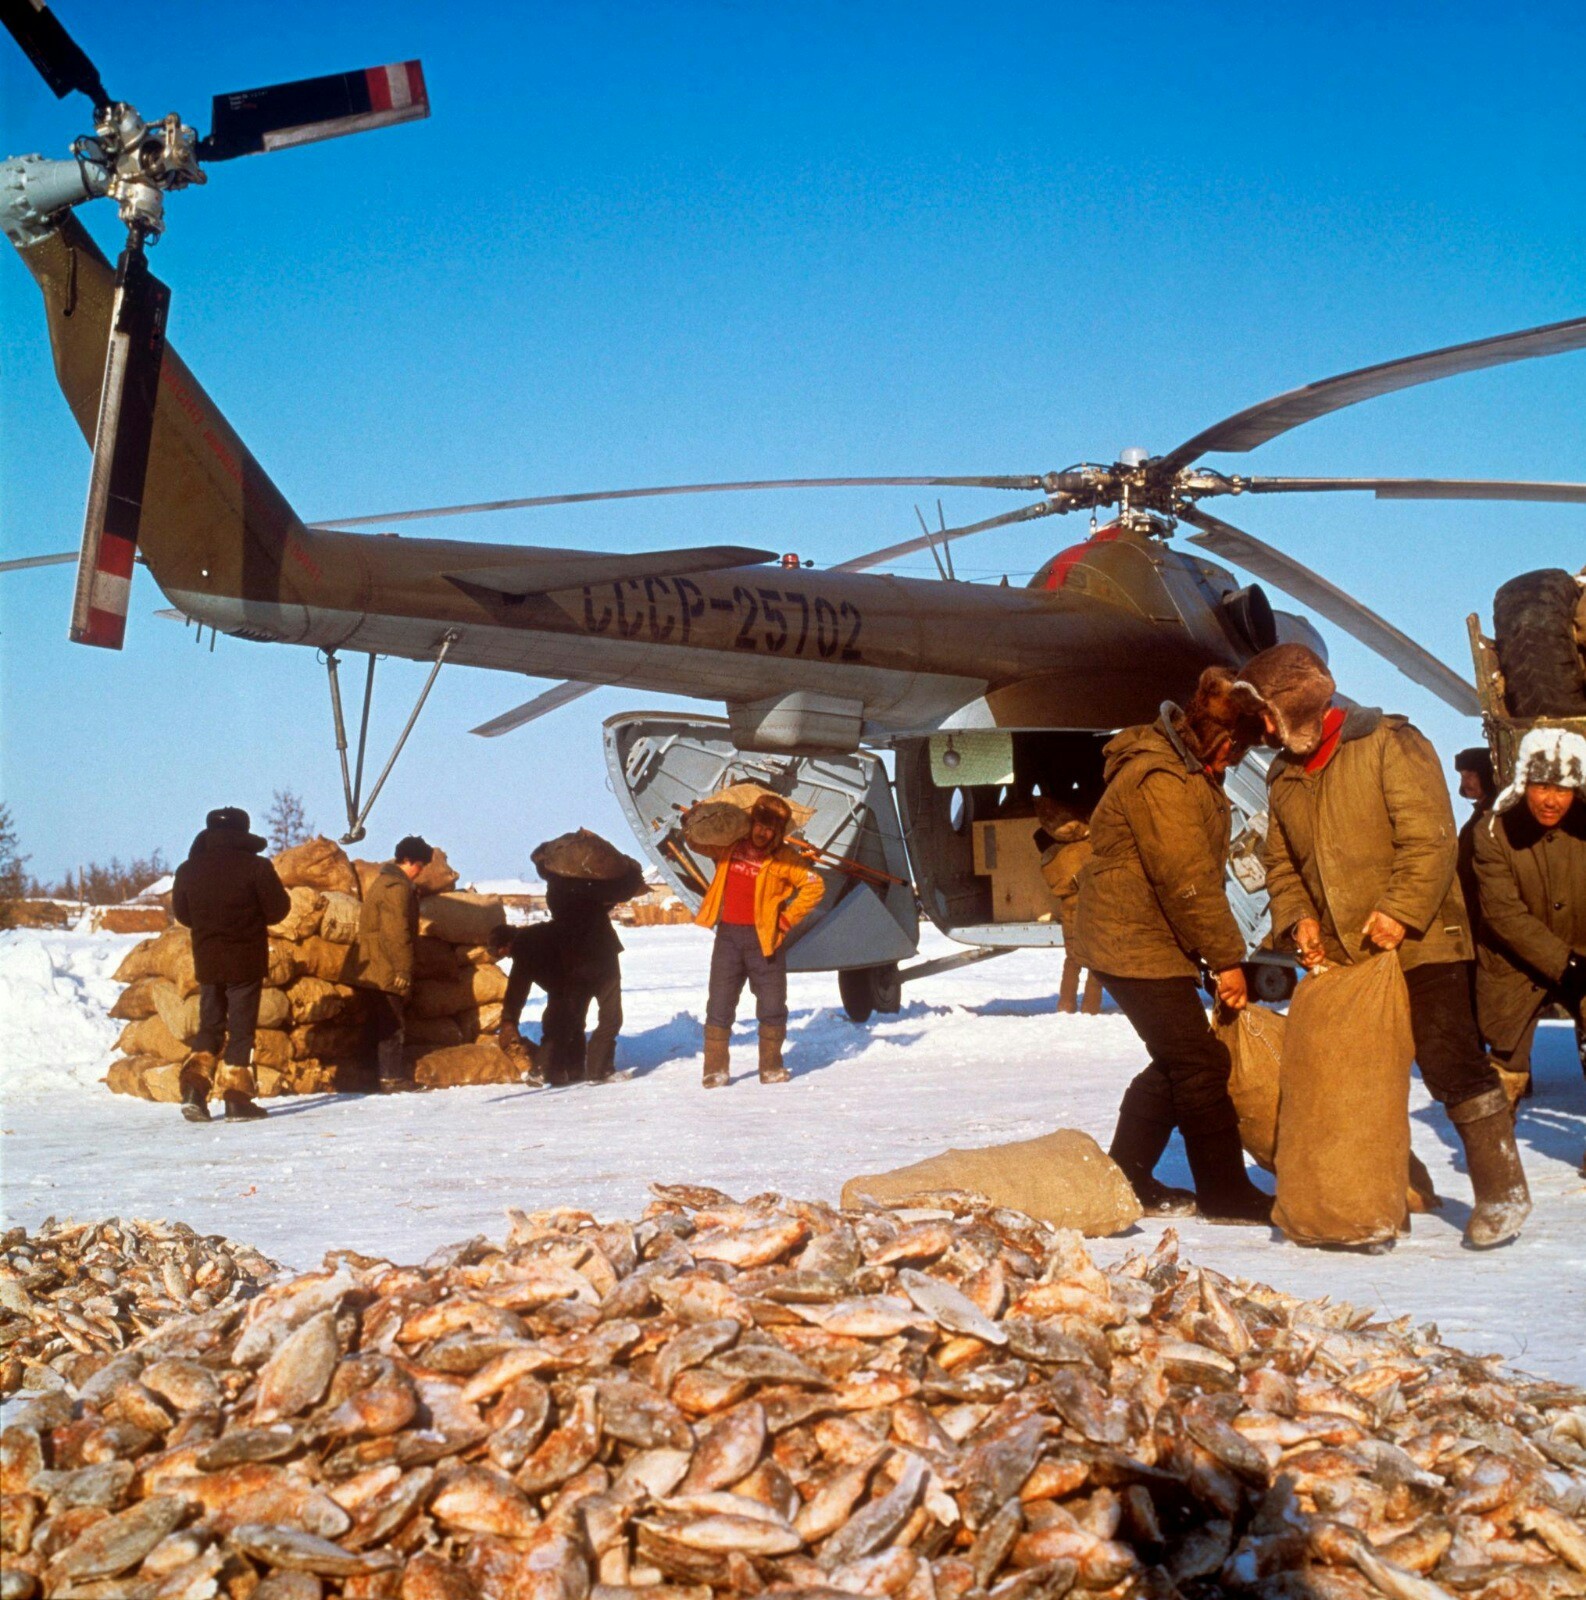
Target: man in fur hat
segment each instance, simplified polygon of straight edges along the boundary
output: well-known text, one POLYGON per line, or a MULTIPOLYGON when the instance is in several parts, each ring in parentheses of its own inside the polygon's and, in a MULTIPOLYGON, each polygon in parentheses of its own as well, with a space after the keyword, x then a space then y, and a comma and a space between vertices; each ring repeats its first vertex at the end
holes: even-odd
POLYGON ((1476 1023, 1468 966, 1474 951, 1456 871, 1456 831, 1440 762, 1428 740, 1405 719, 1370 708, 1334 706, 1335 682, 1321 658, 1304 645, 1285 642, 1247 661, 1241 676, 1265 701, 1268 741, 1282 750, 1269 776, 1269 825, 1265 853, 1273 928, 1293 941, 1305 966, 1359 962, 1386 951, 1396 952, 1408 989, 1416 1056, 1429 1091, 1444 1105, 1464 1144, 1475 1200, 1464 1238, 1473 1249, 1497 1246, 1517 1236, 1531 1205, 1515 1145, 1508 1099, 1485 1053, 1476 1023))
POLYGON ((1511 1101, 1517 1101, 1527 1082, 1532 1037, 1542 1011, 1550 1002, 1563 1004, 1575 1021, 1577 1042, 1586 1069, 1586 804, 1586 738, 1562 728, 1537 728, 1524 735, 1511 782, 1497 795, 1491 812, 1475 830, 1475 866, 1482 913, 1476 985, 1478 1020, 1511 1101))

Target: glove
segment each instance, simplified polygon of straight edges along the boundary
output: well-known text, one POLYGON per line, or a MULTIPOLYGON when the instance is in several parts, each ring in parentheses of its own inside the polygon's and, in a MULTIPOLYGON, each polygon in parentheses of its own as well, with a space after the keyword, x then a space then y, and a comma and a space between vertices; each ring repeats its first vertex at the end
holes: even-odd
POLYGON ((1586 999, 1586 958, 1578 953, 1571 953, 1557 986, 1560 993, 1570 1009, 1579 1012, 1586 999))

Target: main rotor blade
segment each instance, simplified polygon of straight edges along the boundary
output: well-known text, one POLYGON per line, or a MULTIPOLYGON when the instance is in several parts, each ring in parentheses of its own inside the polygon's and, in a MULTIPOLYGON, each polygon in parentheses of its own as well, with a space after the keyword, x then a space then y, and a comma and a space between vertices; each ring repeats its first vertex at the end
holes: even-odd
POLYGON ((100 398, 82 545, 78 564, 69 637, 75 642, 113 649, 122 648, 138 539, 146 474, 162 361, 170 290, 149 272, 141 241, 124 249, 118 262, 110 332, 100 398))
POLYGON ((862 571, 928 548, 995 528, 1068 511, 1069 506, 1059 497, 1040 502, 972 524, 932 532, 837 563, 829 571, 862 571))
POLYGON ((94 65, 42 0, 0 0, 0 18, 56 97, 61 98, 74 91, 88 95, 97 111, 111 103, 94 65))
POLYGON ((760 565, 777 560, 776 552, 741 546, 714 546, 621 554, 559 550, 527 550, 513 563, 454 568, 441 575, 462 589, 486 590, 509 597, 541 594, 607 582, 622 583, 760 565))
POLYGON ((1586 483, 1489 480, 1251 477, 1242 481, 1246 493, 1275 493, 1329 491, 1369 491, 1384 499, 1484 500, 1530 502, 1586 503, 1586 483))
POLYGON ((865 487, 961 487, 1039 490, 1042 480, 1038 475, 1017 476, 941 477, 854 477, 740 481, 635 488, 541 496, 331 519, 308 524, 311 529, 334 530, 369 525, 505 510, 653 497, 710 493, 865 487))
POLYGON ((1348 372, 1278 395, 1220 421, 1184 443, 1154 464, 1159 470, 1173 472, 1211 451, 1247 451, 1282 433, 1321 416, 1386 393, 1475 370, 1586 347, 1586 318, 1578 318, 1432 351, 1348 372))
POLYGON ((197 146, 201 161, 219 161, 333 138, 430 116, 430 107, 420 62, 413 60, 216 96, 213 100, 211 132, 197 146))
POLYGON ((1185 536, 1192 542, 1264 579, 1329 620, 1382 656, 1406 676, 1435 694, 1464 715, 1479 716, 1480 706, 1473 686, 1412 639, 1345 592, 1290 557, 1245 532, 1197 508, 1187 508, 1179 515, 1203 531, 1185 536))
POLYGON ((500 736, 544 715, 599 688, 600 684, 574 680, 565 680, 525 703, 469 731, 473 734, 488 738, 500 736))
POLYGON ((0 573, 75 562, 79 560, 79 551, 63 552, 9 560, 0 562, 0 573))

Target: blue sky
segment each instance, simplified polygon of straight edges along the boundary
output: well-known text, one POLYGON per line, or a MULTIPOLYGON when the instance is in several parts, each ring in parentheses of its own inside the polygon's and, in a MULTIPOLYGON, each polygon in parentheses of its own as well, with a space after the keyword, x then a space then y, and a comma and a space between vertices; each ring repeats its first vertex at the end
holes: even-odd
MULTIPOLYGON (((62 0, 59 10, 118 96, 207 126, 212 92, 421 56, 435 111, 429 122, 214 168, 209 186, 175 197, 155 268, 175 289, 170 337, 304 517, 638 483, 854 473, 1039 472, 1139 445, 1158 452, 1256 399, 1359 364, 1579 314, 1586 308, 1586 13, 1574 0, 1505 6, 1034 5, 626 3, 488 6, 209 4, 151 31, 100 0, 62 0)), ((274 787, 297 789, 322 827, 337 832, 340 799, 323 673, 310 651, 227 642, 201 654, 141 573, 121 657, 67 644, 68 567, 0 579, 0 786, 39 873, 114 854, 181 853, 203 809, 225 801, 263 811, 274 787)), ((537 840, 582 822, 623 837, 599 753, 599 721, 637 703, 605 690, 499 741, 465 731, 536 692, 539 682, 459 669, 443 677, 372 821, 373 844, 419 828, 472 876, 523 874, 537 840)), ((1465 668, 1464 617, 1516 570, 1586 562, 1586 508, 1392 503, 1354 496, 1239 503, 1234 519, 1357 594, 1456 666, 1465 668)), ((1586 354, 1485 372, 1370 402, 1219 465, 1261 472, 1586 478, 1586 354)), ((737 497, 515 514, 431 526, 448 535, 619 550, 726 539, 795 550, 824 564, 909 535, 915 496, 906 491, 737 497)), ((89 457, 54 385, 32 279, 0 260, 0 543, 9 557, 76 545, 89 457)), ((58 155, 88 124, 85 101, 52 99, 8 40, 0 40, 0 150, 58 155)), ((1412 715, 1449 752, 1477 730, 1326 628, 1343 688, 1412 715)), ((989 535, 958 548, 961 570, 1017 582, 1085 528, 1072 518, 989 535)), ((376 738, 395 734, 424 669, 390 662, 376 691, 376 738)), ((1005 497, 952 492, 945 509, 955 523, 1008 508, 1005 497)), ((88 223, 113 254, 116 219, 103 203, 88 223)))

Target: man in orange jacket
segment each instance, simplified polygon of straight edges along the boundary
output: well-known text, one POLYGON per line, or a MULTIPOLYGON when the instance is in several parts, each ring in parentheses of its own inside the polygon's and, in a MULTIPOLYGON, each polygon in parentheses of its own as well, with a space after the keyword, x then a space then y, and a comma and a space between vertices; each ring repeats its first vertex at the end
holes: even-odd
POLYGON ((784 1083, 790 1076, 781 1058, 787 1023, 785 939, 790 931, 819 902, 825 887, 800 853, 784 842, 792 817, 791 808, 779 796, 765 795, 754 805, 748 836, 734 845, 703 851, 717 862, 715 877, 695 919, 698 925, 715 929, 706 1014, 703 1084, 707 1089, 729 1083, 729 1043, 732 1023, 746 981, 754 994, 759 1032, 759 1075, 761 1083, 784 1083))

